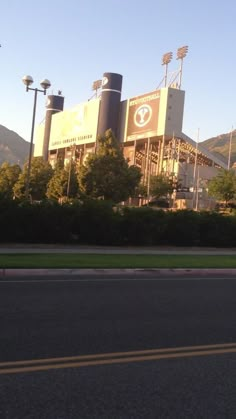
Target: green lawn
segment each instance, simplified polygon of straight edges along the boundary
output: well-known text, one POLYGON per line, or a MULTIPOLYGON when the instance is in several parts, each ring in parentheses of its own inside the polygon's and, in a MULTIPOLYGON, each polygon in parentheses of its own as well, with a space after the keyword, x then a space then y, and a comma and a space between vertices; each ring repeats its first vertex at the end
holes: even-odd
POLYGON ((7 254, 9 255, 0 254, 0 268, 236 268, 236 257, 233 255, 161 255, 148 255, 106 254, 102 255, 98 254, 7 254))

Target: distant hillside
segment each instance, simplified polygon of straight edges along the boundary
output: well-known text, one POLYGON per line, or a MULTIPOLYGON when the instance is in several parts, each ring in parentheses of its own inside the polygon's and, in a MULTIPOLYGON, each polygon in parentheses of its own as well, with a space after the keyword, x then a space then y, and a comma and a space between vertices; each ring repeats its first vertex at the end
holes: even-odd
MULTIPOLYGON (((230 139, 231 133, 226 133, 228 134, 223 134, 216 136, 218 137, 213 137, 202 142, 201 144, 216 156, 221 159, 226 163, 228 162, 229 153, 230 139)), ((235 129, 232 133, 231 154, 231 165, 236 162, 236 131, 235 129)))
MULTIPOLYGON (((22 166, 25 162, 28 157, 29 149, 29 143, 26 141, 16 133, 12 131, 1 125, 0 126, 0 165, 5 161, 9 162, 10 164, 17 163, 22 166)), ((222 160, 227 164, 228 160, 229 150, 230 137, 231 133, 226 133, 228 134, 223 134, 213 137, 201 142, 202 145, 216 156, 222 160)), ((231 159, 231 167, 236 161, 236 130, 234 130, 232 134, 231 159)))
POLYGON ((5 161, 11 163, 9 164, 17 163, 22 166, 26 160, 29 152, 29 143, 26 141, 16 133, 12 131, 1 125, 0 126, 0 165, 5 161))

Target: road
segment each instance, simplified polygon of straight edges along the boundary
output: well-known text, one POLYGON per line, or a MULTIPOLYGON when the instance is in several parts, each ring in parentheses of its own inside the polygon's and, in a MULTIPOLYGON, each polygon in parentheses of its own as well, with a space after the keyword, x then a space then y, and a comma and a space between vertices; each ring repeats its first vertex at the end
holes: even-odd
POLYGON ((235 419, 236 413, 236 279, 187 280, 172 279, 164 280, 143 279, 135 280, 70 280, 60 277, 60 281, 49 279, 45 281, 0 281, 0 419, 84 419, 177 418, 235 419))

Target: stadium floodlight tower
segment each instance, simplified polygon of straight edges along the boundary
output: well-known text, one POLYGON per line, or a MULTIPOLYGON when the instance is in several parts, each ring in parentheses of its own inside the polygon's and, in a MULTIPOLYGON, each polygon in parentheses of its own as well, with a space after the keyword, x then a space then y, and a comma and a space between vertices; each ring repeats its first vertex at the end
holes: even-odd
POLYGON ((34 81, 32 77, 28 75, 27 75, 22 78, 22 80, 26 87, 26 91, 28 92, 30 90, 34 91, 34 101, 33 110, 32 123, 31 132, 30 145, 28 161, 28 166, 26 182, 25 195, 27 200, 29 196, 29 186, 30 180, 31 162, 32 158, 33 142, 34 133, 35 117, 36 113, 37 97, 37 92, 42 92, 45 96, 47 90, 51 85, 50 81, 47 79, 43 79, 40 83, 40 87, 41 85, 42 89, 34 88, 29 87, 32 85, 34 81))
POLYGON ((167 85, 167 79, 168 69, 168 65, 171 61, 173 56, 173 53, 171 52, 167 52, 169 53, 165 53, 162 58, 162 65, 165 65, 165 70, 164 83, 164 87, 168 86, 167 85))
POLYGON ((184 46, 179 48, 178 47, 177 54, 177 59, 180 59, 180 63, 179 78, 179 89, 181 89, 182 77, 183 64, 183 60, 186 56, 188 52, 188 46, 184 46))
POLYGON ((97 94, 99 89, 101 88, 102 84, 102 80, 97 80, 93 82, 92 86, 92 90, 95 91, 96 97, 97 99, 97 94))

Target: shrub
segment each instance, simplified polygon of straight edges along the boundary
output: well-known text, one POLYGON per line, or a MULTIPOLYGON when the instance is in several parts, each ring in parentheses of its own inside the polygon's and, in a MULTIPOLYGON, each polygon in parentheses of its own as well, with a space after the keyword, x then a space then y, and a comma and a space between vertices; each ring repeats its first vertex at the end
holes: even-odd
POLYGON ((201 214, 200 219, 200 246, 226 247, 231 247, 235 246, 236 240, 236 217, 212 212, 210 213, 206 212, 201 214))
POLYGON ((142 207, 140 208, 124 208, 123 212, 122 225, 122 235, 124 244, 133 245, 156 245, 161 244, 165 242, 166 216, 164 211, 160 210, 155 210, 148 207, 142 207))
POLYGON ((199 223, 199 213, 189 210, 180 210, 175 212, 169 212, 167 215, 167 223, 168 227, 166 231, 166 240, 169 245, 184 246, 194 246, 199 245, 200 240, 199 223))

